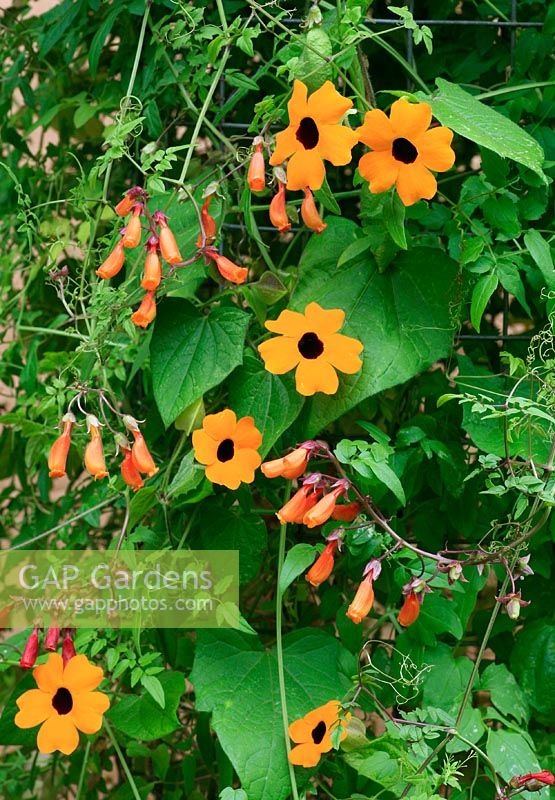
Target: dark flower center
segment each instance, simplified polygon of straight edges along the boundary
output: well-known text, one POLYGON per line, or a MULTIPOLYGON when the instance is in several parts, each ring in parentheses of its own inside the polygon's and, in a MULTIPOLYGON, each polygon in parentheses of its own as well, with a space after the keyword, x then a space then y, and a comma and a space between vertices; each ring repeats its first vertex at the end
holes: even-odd
POLYGON ((324 352, 324 345, 315 332, 306 332, 300 339, 298 343, 298 349, 302 356, 307 359, 316 359, 324 352))
POLYGON ((52 699, 52 705, 59 715, 66 715, 73 709, 73 701, 71 693, 67 688, 60 687, 52 699))
POLYGON ((308 150, 313 149, 319 143, 319 133, 318 128, 314 120, 308 116, 302 119, 296 132, 296 139, 308 150))
POLYGON ((314 743, 317 744, 321 743, 326 733, 327 727, 324 721, 320 721, 312 731, 311 734, 314 743))
POLYGON ((228 438, 222 441, 219 445, 217 451, 217 457, 220 462, 226 462, 232 459, 234 455, 234 443, 232 439, 228 438))
POLYGON ((418 156, 418 152, 415 146, 406 138, 400 137, 393 140, 392 151, 393 156, 396 160, 406 164, 410 164, 414 162, 418 156))

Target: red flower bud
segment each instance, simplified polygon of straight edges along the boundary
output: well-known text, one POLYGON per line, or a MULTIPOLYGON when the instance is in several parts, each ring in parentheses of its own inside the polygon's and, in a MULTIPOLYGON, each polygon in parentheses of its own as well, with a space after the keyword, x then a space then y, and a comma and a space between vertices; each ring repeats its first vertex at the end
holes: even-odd
POLYGON ((406 597, 403 605, 398 615, 398 621, 401 626, 406 627, 410 626, 417 620, 420 613, 420 608, 421 604, 415 592, 409 592, 406 597))
POLYGON ((309 187, 305 188, 305 197, 302 202, 301 209, 301 216, 306 226, 318 234, 322 232, 327 226, 322 220, 317 210, 313 195, 309 187))
POLYGON ((60 629, 56 627, 49 627, 46 633, 44 645, 46 650, 54 653, 57 649, 58 644, 60 635, 60 629))
POLYGON ((38 629, 35 628, 27 640, 20 662, 20 666, 25 669, 29 669, 34 666, 38 655, 39 642, 38 637, 38 629))
POLYGON ((62 656, 63 662, 64 668, 69 661, 69 660, 75 656, 76 652, 73 640, 70 631, 66 631, 63 641, 62 646, 62 656))

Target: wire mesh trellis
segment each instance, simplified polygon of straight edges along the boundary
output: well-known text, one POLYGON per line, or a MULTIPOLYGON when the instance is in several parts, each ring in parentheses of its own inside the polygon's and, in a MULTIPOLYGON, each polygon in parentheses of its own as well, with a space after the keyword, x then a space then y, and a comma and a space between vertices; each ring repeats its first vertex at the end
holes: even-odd
MULTIPOLYGON (((419 25, 440 28, 487 28, 510 32, 509 49, 509 66, 513 68, 517 39, 517 30, 526 28, 539 29, 543 28, 543 22, 535 20, 518 20, 518 0, 510 0, 510 19, 500 19, 492 13, 491 18, 485 19, 472 19, 460 18, 438 19, 414 16, 414 21, 419 25)), ((461 341, 490 342, 523 341, 530 342, 534 333, 509 333, 509 318, 510 296, 506 289, 501 288, 502 305, 501 328, 497 333, 457 333, 457 339, 461 341)), ((392 27, 398 26, 403 31, 402 22, 398 17, 377 16, 367 19, 366 24, 369 28, 392 27)), ((414 48, 414 35, 412 29, 404 28, 405 38, 406 60, 411 67, 415 65, 414 48)), ((227 129, 247 133, 251 124, 247 122, 235 121, 222 118, 218 127, 222 130, 227 129)), ((304 22, 300 17, 282 17, 282 23, 289 25, 292 29, 304 22)), ((414 0, 409 0, 405 5, 413 15, 423 8, 424 3, 419 3, 414 0)), ((224 107, 227 101, 225 81, 222 76, 219 92, 220 106, 224 107)), ((243 230, 245 226, 235 223, 224 222, 223 227, 228 230, 243 230)), ((269 225, 258 225, 258 231, 275 233, 275 228, 269 225)), ((410 76, 407 76, 406 86, 409 92, 414 88, 410 76)), ((297 232, 299 228, 291 227, 291 233, 297 232)))

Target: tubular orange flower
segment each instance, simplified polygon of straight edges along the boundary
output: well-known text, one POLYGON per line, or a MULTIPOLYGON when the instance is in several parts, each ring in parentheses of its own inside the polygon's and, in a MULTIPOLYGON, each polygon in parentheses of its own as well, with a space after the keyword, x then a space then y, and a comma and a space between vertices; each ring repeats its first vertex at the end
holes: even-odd
POLYGON ((287 455, 281 458, 266 462, 261 465, 261 470, 267 478, 283 477, 289 480, 292 480, 302 475, 306 468, 310 452, 307 448, 300 446, 287 455))
POLYGON ((150 236, 147 246, 147 253, 144 266, 143 276, 141 282, 141 287, 148 291, 155 291, 158 287, 161 281, 162 275, 162 271, 160 259, 158 253, 158 241, 156 237, 150 236))
POLYGON ((100 431, 100 421, 93 415, 87 415, 86 420, 87 424, 87 428, 91 436, 90 442, 86 445, 84 460, 87 471, 97 480, 103 479, 108 476, 108 472, 106 468, 100 431))
POLYGON ((88 734, 96 733, 101 727, 103 714, 109 707, 108 696, 95 690, 103 679, 103 672, 101 668, 93 666, 83 654, 71 658, 64 666, 63 657, 56 653, 51 653, 46 664, 36 667, 33 673, 38 688, 26 691, 16 700, 19 710, 14 720, 17 727, 26 729, 41 725, 37 738, 37 745, 40 753, 51 753, 58 750, 68 756, 76 749, 79 743, 78 731, 88 734))
POLYGON ((62 434, 56 439, 51 448, 48 459, 49 475, 52 478, 62 477, 66 475, 66 464, 71 442, 71 433, 73 426, 76 422, 75 416, 71 412, 67 412, 62 419, 64 425, 62 434))
POLYGON ((144 482, 133 460, 131 449, 121 447, 124 457, 121 466, 121 476, 125 483, 136 491, 144 487, 144 482))
POLYGON ((125 251, 123 239, 120 240, 96 272, 96 275, 103 279, 110 279, 117 275, 123 266, 124 263, 125 251))
POLYGON ((137 326, 145 328, 153 321, 156 316, 156 307, 155 296, 152 291, 147 291, 139 307, 131 316, 131 321, 137 326))
POLYGON ((257 451, 263 441, 260 431, 255 427, 253 418, 249 416, 237 420, 235 413, 228 408, 221 412, 205 416, 202 429, 193 431, 192 442, 196 460, 206 465, 206 477, 213 483, 223 485, 230 489, 237 489, 241 482, 250 483, 254 481, 255 470, 260 466, 261 458, 257 451))
POLYGON ((275 227, 282 233, 286 232, 292 227, 287 215, 286 204, 285 184, 281 182, 278 182, 278 190, 272 199, 270 204, 269 213, 271 224, 275 227))
POLYGON ((357 516, 360 511, 360 504, 355 501, 348 504, 336 505, 332 514, 332 520, 341 521, 352 522, 357 516))
POLYGON ((28 638, 22 655, 20 661, 20 666, 25 669, 28 669, 33 667, 36 661, 38 654, 39 643, 38 638, 38 630, 36 627, 28 638))
POLYGON ((355 624, 359 624, 369 613, 372 607, 374 599, 373 582, 373 574, 369 573, 360 584, 354 598, 347 611, 346 614, 355 624))
POLYGON ((442 172, 451 168, 455 160, 455 154, 451 147, 453 132, 448 128, 439 126, 428 129, 432 118, 432 108, 426 103, 410 103, 405 97, 393 102, 389 118, 380 109, 374 109, 366 113, 363 125, 356 131, 360 140, 374 151, 364 155, 358 165, 361 175, 368 181, 371 193, 384 192, 394 185, 404 205, 409 207, 422 198, 431 199, 437 191, 437 182, 431 171, 442 172))
POLYGON ((214 261, 221 276, 225 279, 236 284, 242 284, 246 281, 248 274, 248 269, 239 266, 235 264, 228 258, 220 254, 215 250, 210 247, 203 251, 204 255, 214 261))
POLYGON ((356 339, 337 333, 344 323, 345 313, 340 309, 324 310, 317 303, 313 302, 306 306, 304 313, 288 310, 283 310, 276 321, 268 321, 264 324, 271 331, 282 335, 263 342, 258 349, 265 363, 265 369, 274 374, 283 374, 296 368, 296 389, 301 395, 310 396, 317 392, 333 394, 337 391, 339 384, 336 370, 349 374, 355 374, 363 365, 359 356, 363 348, 362 343, 356 339))
POLYGON ((209 207, 214 194, 209 194, 205 199, 201 208, 201 216, 202 226, 204 230, 204 244, 203 241, 202 232, 200 233, 196 244, 197 248, 213 244, 217 235, 217 228, 215 219, 209 214, 209 207))
POLYGON ((72 636, 70 632, 66 631, 62 644, 62 659, 64 667, 72 658, 76 656, 76 652, 72 636))
POLYGON ((312 586, 317 587, 328 579, 333 570, 334 564, 334 559, 335 551, 338 545, 338 540, 333 540, 328 543, 323 551, 306 574, 305 578, 312 586))
POLYGON ((144 208, 141 203, 136 203, 133 208, 133 216, 129 221, 124 231, 122 242, 124 248, 134 248, 140 243, 141 235, 141 221, 140 217, 144 208))
POLYGON ((127 216, 132 210, 137 201, 137 198, 146 196, 145 192, 140 186, 135 186, 128 190, 123 197, 115 207, 115 213, 120 216, 127 216))
MULTIPOLYGON (((156 466, 147 446, 145 439, 140 431, 138 422, 135 418, 129 415, 124 415, 123 420, 124 425, 132 434, 135 440, 131 451, 133 464, 140 473, 145 473, 148 477, 152 477, 160 470, 156 466)), ((125 445, 121 442, 122 449, 125 449, 125 445)))
POLYGON ((258 192, 264 190, 265 186, 265 169, 263 151, 263 143, 259 141, 255 144, 255 151, 252 156, 249 166, 247 179, 250 190, 258 192))
POLYGON ((352 106, 352 102, 339 94, 331 82, 327 81, 307 99, 307 86, 299 80, 295 80, 292 97, 288 104, 289 127, 276 135, 276 146, 269 163, 275 166, 288 159, 287 174, 287 188, 294 190, 303 190, 308 186, 314 190, 321 188, 325 175, 324 159, 337 166, 346 165, 351 161, 351 151, 357 141, 357 134, 348 128, 339 124, 341 119, 352 106))
POLYGON ((161 211, 156 211, 153 215, 153 220, 160 226, 159 239, 159 245, 162 256, 167 263, 172 264, 181 262, 182 258, 173 233, 169 227, 167 221, 168 217, 161 211))
POLYGON ((318 234, 322 232, 327 226, 323 221, 318 213, 312 192, 309 188, 305 188, 305 197, 302 202, 301 207, 301 216, 306 226, 318 234))
POLYGON ((350 713, 345 714, 343 719, 339 719, 341 706, 338 700, 332 700, 308 713, 304 717, 293 722, 289 727, 289 736, 296 745, 289 753, 289 760, 292 764, 309 768, 317 765, 322 754, 329 752, 333 746, 331 735, 337 727, 341 728, 341 742, 347 735, 346 727, 351 716, 350 713))
POLYGON ((415 592, 410 591, 407 595, 401 608, 398 615, 398 621, 401 626, 406 627, 410 626, 417 620, 420 613, 420 608, 421 604, 415 592))
POLYGON ((331 516, 336 504, 337 499, 346 489, 342 486, 334 489, 320 499, 312 509, 307 512, 303 518, 303 524, 311 528, 324 524, 331 516))
POLYGON ((56 651, 59 642, 60 634, 60 628, 54 627, 50 627, 46 633, 44 645, 46 650, 52 652, 56 651))
POLYGON ((314 490, 313 486, 309 484, 304 484, 293 496, 276 514, 281 523, 290 523, 301 524, 305 515, 318 501, 321 495, 320 490, 314 490))

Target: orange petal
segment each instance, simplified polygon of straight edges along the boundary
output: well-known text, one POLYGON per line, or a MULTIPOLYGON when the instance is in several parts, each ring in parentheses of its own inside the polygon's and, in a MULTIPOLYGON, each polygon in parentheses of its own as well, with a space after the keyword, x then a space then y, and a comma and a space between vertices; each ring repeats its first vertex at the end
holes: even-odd
POLYGON ((426 103, 411 103, 403 97, 392 104, 390 115, 390 119, 395 137, 401 137, 412 140, 419 136, 429 127, 432 117, 432 111, 431 106, 426 103))
POLYGON ((68 688, 72 693, 78 693, 95 689, 103 679, 103 670, 91 664, 85 655, 77 655, 70 659, 65 668, 63 674, 63 686, 68 688))
POLYGON ((336 124, 352 106, 352 101, 341 96, 332 82, 328 80, 318 89, 310 95, 307 105, 307 112, 306 116, 310 116, 319 124, 336 124))
POLYGON ((33 670, 33 676, 39 689, 54 695, 57 690, 63 684, 63 661, 61 655, 57 653, 53 653, 49 655, 46 663, 38 666, 33 670))
POLYGON ((310 768, 316 766, 320 760, 322 752, 319 746, 317 746, 311 743, 296 745, 289 753, 289 759, 290 763, 307 768, 310 768))
POLYGON ((337 166, 349 164, 352 158, 351 151, 356 144, 358 139, 356 132, 344 126, 334 125, 321 125, 319 128, 319 140, 317 148, 322 157, 337 166))
POLYGON ((84 733, 90 734, 95 733, 99 730, 102 724, 102 714, 109 709, 110 702, 107 696, 100 692, 91 692, 80 693, 74 697, 74 704, 71 713, 71 717, 76 727, 84 733))
POLYGON ((242 448, 237 451, 235 456, 231 462, 241 482, 250 483, 254 481, 256 469, 261 465, 261 458, 259 454, 256 450, 247 448, 242 448))
POLYGON ((316 148, 315 149, 295 152, 288 162, 287 171, 287 188, 291 190, 303 190, 307 185, 313 190, 321 189, 325 176, 325 169, 323 161, 316 148))
POLYGON ((311 724, 311 720, 307 720, 306 716, 291 723, 288 729, 289 737, 296 743, 303 743, 311 741, 311 731, 317 723, 311 724))
POLYGON ((399 163, 393 157, 390 151, 378 151, 365 154, 360 160, 358 166, 360 173, 370 184, 369 188, 372 193, 379 193, 387 190, 396 182, 399 172, 399 163))
POLYGON ((338 388, 338 379, 335 369, 328 363, 320 358, 312 360, 303 359, 299 364, 296 371, 296 388, 299 393, 304 396, 310 396, 319 391, 328 394, 334 394, 338 388))
POLYGON ((366 113, 363 125, 357 131, 359 140, 370 147, 375 150, 389 150, 395 135, 389 119, 385 113, 377 108, 366 113))
POLYGON ((227 438, 231 438, 235 430, 237 421, 235 413, 230 409, 226 409, 215 414, 207 415, 203 421, 203 428, 206 433, 218 442, 227 438))
POLYGON ((246 448, 257 449, 262 444, 262 435, 255 425, 253 417, 247 416, 240 419, 237 424, 233 437, 235 444, 240 448, 246 448))
POLYGON ((206 477, 213 483, 226 486, 228 488, 234 490, 240 487, 241 479, 237 471, 233 465, 234 459, 225 463, 217 460, 206 468, 206 477))
POLYGON ((317 302, 311 302, 305 307, 306 329, 314 332, 321 336, 334 333, 340 329, 344 323, 345 317, 345 312, 341 309, 323 309, 317 302))
POLYGON ((288 103, 288 111, 290 126, 296 128, 300 122, 304 117, 309 116, 307 104, 307 86, 301 81, 295 79, 294 83, 292 96, 288 103))
POLYGON ((455 154, 450 145, 453 138, 453 132, 449 129, 445 127, 436 127, 427 131, 414 142, 415 146, 418 151, 419 157, 427 168, 440 172, 445 171, 451 168, 455 161, 455 154))
POLYGON ((437 183, 435 178, 431 172, 422 164, 417 161, 413 164, 409 165, 400 165, 398 178, 396 185, 397 191, 401 199, 405 206, 409 206, 415 203, 420 199, 430 199, 436 194, 437 188, 437 183))
POLYGON ((210 464, 216 461, 217 455, 218 442, 206 434, 205 430, 195 430, 192 435, 192 444, 193 446, 195 459, 202 464, 210 464))
POLYGON ((293 369, 299 363, 301 356, 297 346, 298 342, 298 337, 278 336, 263 342, 258 348, 260 354, 265 363, 266 370, 274 374, 281 375, 293 369))
POLYGON ((41 753, 50 753, 58 750, 67 755, 73 752, 77 747, 79 743, 79 736, 75 725, 68 715, 60 715, 56 714, 45 721, 38 732, 37 743, 38 748, 41 753))
POLYGON ((276 320, 266 320, 265 327, 272 332, 283 334, 293 337, 300 336, 308 330, 304 314, 286 309, 282 311, 276 320))
POLYGON ((56 713, 52 705, 52 694, 37 689, 25 691, 16 701, 19 711, 15 716, 14 722, 18 728, 31 728, 43 722, 50 716, 56 713))
POLYGON ((281 164, 285 160, 290 157, 293 153, 302 148, 302 146, 296 137, 295 132, 296 128, 290 125, 288 128, 276 134, 276 141, 275 148, 270 158, 269 163, 274 166, 281 164))
POLYGON ((353 374, 359 371, 362 366, 362 362, 359 356, 363 349, 363 344, 356 339, 340 334, 333 334, 325 339, 325 357, 333 367, 347 374, 353 374))

